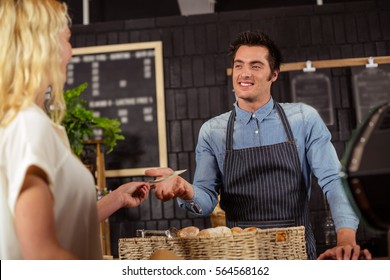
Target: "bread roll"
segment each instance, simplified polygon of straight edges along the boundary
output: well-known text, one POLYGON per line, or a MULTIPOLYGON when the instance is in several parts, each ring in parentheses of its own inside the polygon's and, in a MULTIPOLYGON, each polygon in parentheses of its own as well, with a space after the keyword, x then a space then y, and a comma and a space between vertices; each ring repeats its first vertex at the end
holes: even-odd
POLYGON ((192 238, 196 237, 199 232, 199 228, 198 228, 194 226, 190 226, 179 230, 177 235, 178 237, 187 238, 192 238))
POLYGON ((240 227, 235 227, 231 228, 231 231, 233 235, 239 234, 243 232, 243 229, 240 227))
POLYGON ((199 237, 203 236, 210 237, 227 236, 231 236, 232 234, 231 230, 228 227, 224 226, 217 226, 219 227, 205 229, 200 231, 197 236, 199 237))
POLYGON ((255 227, 247 227, 249 228, 245 228, 244 231, 247 232, 256 232, 257 230, 257 228, 255 227))
POLYGON ((227 236, 225 235, 231 236, 232 234, 231 230, 229 230, 231 229, 225 226, 219 226, 214 228, 213 227, 214 235, 217 236, 227 236))
POLYGON ((211 231, 210 233, 209 229, 202 229, 204 230, 200 230, 200 231, 197 235, 197 237, 210 237, 211 235, 211 231))

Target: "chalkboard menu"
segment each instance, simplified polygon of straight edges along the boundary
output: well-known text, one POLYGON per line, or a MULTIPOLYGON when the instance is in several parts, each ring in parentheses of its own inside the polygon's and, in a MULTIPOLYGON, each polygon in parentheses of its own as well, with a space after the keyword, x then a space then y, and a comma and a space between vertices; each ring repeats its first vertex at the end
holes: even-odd
POLYGON ((322 118, 326 125, 333 125, 334 121, 334 114, 331 88, 330 79, 327 75, 323 73, 313 72, 309 72, 305 73, 301 73, 297 74, 292 73, 290 74, 291 82, 292 96, 294 102, 301 102, 309 105, 315 108, 318 112, 322 118))
POLYGON ((118 119, 121 123, 122 130, 125 140, 119 141, 113 152, 105 155, 106 177, 133 176, 144 175, 144 169, 161 166, 167 166, 167 157, 164 94, 162 57, 162 42, 147 42, 143 43, 114 45, 80 48, 74 49, 72 59, 68 66, 66 89, 75 87, 85 82, 89 84, 87 89, 79 97, 87 101, 87 107, 98 116, 118 119))
POLYGON ((373 108, 379 105, 390 101, 390 65, 381 65, 374 68, 352 67, 352 79, 354 90, 354 96, 356 108, 356 114, 358 122, 361 122, 367 113, 373 108))

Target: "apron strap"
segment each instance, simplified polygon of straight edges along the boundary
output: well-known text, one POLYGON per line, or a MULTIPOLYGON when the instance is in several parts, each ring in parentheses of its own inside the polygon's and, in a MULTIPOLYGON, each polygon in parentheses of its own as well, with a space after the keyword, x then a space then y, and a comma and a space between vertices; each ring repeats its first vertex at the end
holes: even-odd
POLYGON ((227 126, 226 141, 226 151, 229 152, 233 150, 233 139, 234 123, 236 115, 235 107, 233 107, 231 114, 229 118, 227 126))
MULTIPOLYGON (((235 107, 232 108, 231 114, 229 118, 227 126, 226 141, 226 151, 229 152, 233 150, 233 139, 234 125, 236 114, 235 107)), ((291 127, 288 121, 285 113, 283 109, 279 103, 275 101, 274 102, 275 106, 278 112, 282 122, 287 137, 290 142, 294 142, 294 139, 291 127)))
POLYGON ((287 137, 290 142, 294 141, 294 139, 293 135, 292 130, 288 121, 285 113, 282 107, 281 106, 278 102, 275 102, 275 106, 281 118, 282 123, 284 127, 284 129, 287 135, 287 137))

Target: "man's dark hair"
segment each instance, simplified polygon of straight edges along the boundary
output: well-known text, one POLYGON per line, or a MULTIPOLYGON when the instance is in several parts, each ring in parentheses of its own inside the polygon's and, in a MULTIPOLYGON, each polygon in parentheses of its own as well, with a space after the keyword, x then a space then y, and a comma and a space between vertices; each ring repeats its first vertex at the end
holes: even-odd
POLYGON ((275 70, 280 71, 280 67, 282 60, 282 56, 280 51, 276 44, 264 33, 259 31, 245 31, 238 34, 237 38, 233 41, 229 47, 229 55, 232 59, 233 64, 235 57, 237 51, 240 46, 260 46, 264 47, 268 49, 269 54, 267 58, 271 69, 272 74, 275 70))

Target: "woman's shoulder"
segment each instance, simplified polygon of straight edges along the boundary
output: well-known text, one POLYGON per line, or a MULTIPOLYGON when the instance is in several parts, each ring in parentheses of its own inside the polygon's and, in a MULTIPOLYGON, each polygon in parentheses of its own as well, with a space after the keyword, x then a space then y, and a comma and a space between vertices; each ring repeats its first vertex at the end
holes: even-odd
POLYGON ((45 113, 42 109, 35 105, 31 105, 21 110, 7 128, 8 134, 13 135, 18 135, 26 137, 28 139, 33 141, 34 138, 44 138, 51 134, 52 128, 51 120, 45 113))

